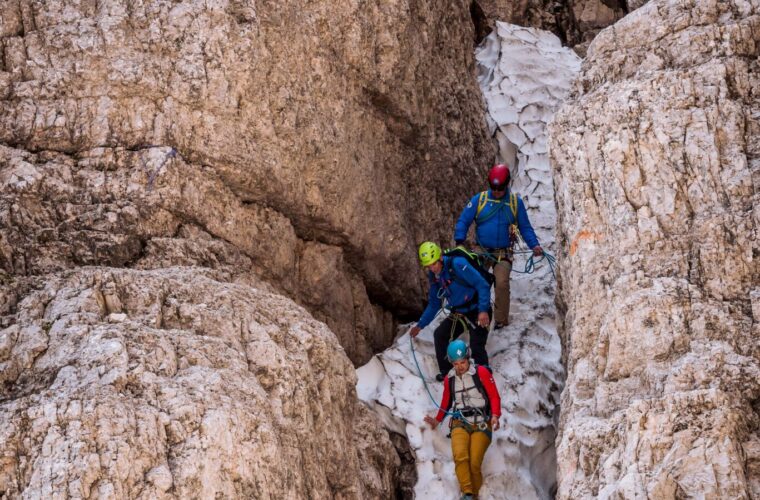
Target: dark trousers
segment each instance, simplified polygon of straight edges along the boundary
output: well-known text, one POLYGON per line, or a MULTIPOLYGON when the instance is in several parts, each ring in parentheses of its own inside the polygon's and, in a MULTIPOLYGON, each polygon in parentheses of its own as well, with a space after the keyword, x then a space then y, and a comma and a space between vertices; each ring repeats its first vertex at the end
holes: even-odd
MULTIPOLYGON (((446 374, 452 369, 452 365, 446 357, 448 344, 469 329, 470 335, 470 348, 475 364, 488 366, 488 356, 485 348, 489 331, 487 327, 481 327, 477 325, 478 309, 459 315, 452 313, 437 327, 434 333, 435 350, 440 373, 446 374)), ((489 318, 492 313, 489 308, 489 318)))

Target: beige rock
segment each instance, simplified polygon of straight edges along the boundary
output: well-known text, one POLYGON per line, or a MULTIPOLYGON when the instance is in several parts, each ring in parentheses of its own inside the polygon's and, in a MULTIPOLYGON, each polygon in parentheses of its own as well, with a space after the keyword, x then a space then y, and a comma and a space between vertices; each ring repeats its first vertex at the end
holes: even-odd
POLYGON ((0 243, 0 268, 11 274, 48 272, 80 264, 155 267, 177 264, 216 265, 220 261, 258 273, 326 319, 346 343, 348 354, 355 363, 367 361, 374 345, 388 346, 392 339, 388 313, 403 317, 421 310, 422 280, 413 248, 424 239, 448 239, 448 223, 457 213, 453 201, 476 189, 493 153, 483 119, 483 104, 475 84, 469 3, 426 0, 390 2, 275 2, 185 0, 177 3, 112 0, 100 2, 21 0, 3 9, 0 78, 0 143, 6 145, 0 161, 4 184, 0 217, 5 228, 0 243), (318 276, 334 276, 354 302, 334 310, 332 290, 301 293, 296 271, 318 262, 338 267, 314 270, 318 276), (211 236, 202 248, 185 240, 195 231, 211 236), (330 247, 326 258, 313 259, 313 246, 330 247), (349 308, 369 315, 344 314, 349 308))
POLYGON ((180 498, 383 498, 396 487, 400 461, 388 436, 355 396, 356 372, 332 333, 291 300, 250 287, 227 282, 224 273, 187 268, 146 271, 87 268, 27 281, 32 290, 3 320, 14 322, 1 335, 4 352, 0 370, 0 443, 0 494, 9 498, 27 497, 180 498), (113 323, 114 312, 106 316, 98 298, 108 289, 123 304, 125 319, 113 323))
POLYGON ((479 39, 483 39, 490 31, 496 27, 495 23, 499 21, 530 27, 534 27, 553 32, 566 44, 572 47, 583 56, 591 40, 604 28, 613 24, 630 12, 644 5, 649 0, 566 0, 562 1, 552 0, 475 0, 471 8, 479 39))
POLYGON ((756 498, 760 495, 757 450, 760 446, 760 360, 758 298, 760 294, 758 184, 760 172, 758 73, 760 1, 654 0, 599 34, 592 43, 571 99, 558 113, 551 128, 551 148, 559 218, 557 239, 561 244, 558 306, 565 314, 561 331, 567 379, 561 402, 560 431, 557 441, 559 498, 756 498))

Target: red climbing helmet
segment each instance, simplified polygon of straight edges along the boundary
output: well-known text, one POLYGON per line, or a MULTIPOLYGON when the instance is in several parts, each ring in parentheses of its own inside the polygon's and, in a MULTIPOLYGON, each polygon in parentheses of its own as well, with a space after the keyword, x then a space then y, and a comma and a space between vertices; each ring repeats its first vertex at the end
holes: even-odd
POLYGON ((503 190, 509 182, 510 176, 509 168, 504 164, 497 164, 489 170, 488 180, 490 185, 492 189, 503 190))

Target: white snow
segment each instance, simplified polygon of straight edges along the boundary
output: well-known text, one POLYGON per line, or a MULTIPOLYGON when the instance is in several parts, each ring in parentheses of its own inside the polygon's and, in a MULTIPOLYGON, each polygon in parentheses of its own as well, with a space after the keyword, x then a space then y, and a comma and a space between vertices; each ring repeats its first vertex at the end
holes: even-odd
MULTIPOLYGON (((502 399, 502 430, 495 432, 484 462, 484 485, 480 493, 480 499, 551 499, 556 482, 554 442, 557 408, 563 377, 560 355, 561 348, 555 325, 554 291, 555 283, 545 262, 531 275, 512 272, 510 325, 490 334, 487 348, 502 399)), ((498 161, 506 161, 512 168, 513 190, 523 196, 532 223, 544 248, 553 254, 555 214, 551 174, 547 151, 547 124, 569 91, 572 80, 580 69, 580 59, 551 33, 497 22, 497 28, 476 51, 479 80, 488 108, 487 122, 499 147, 498 161)), ((435 381, 433 375, 437 372, 432 335, 442 316, 435 321, 414 340, 416 355, 435 402, 427 394, 413 359, 407 325, 391 347, 357 370, 359 397, 376 409, 386 425, 397 430, 401 421, 417 459, 418 481, 415 490, 416 498, 442 500, 460 498, 445 424, 433 432, 422 422, 425 414, 434 415, 442 393, 442 384, 435 381)), ((514 270, 524 270, 525 256, 517 256, 514 270)))

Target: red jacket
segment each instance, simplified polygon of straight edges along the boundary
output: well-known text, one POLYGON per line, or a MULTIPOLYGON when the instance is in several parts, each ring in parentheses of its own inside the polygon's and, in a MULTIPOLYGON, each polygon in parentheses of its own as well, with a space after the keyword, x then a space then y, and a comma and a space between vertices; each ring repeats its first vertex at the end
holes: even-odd
MULTIPOLYGON (((500 398, 492 373, 484 366, 478 365, 475 377, 478 376, 488 396, 492 416, 501 417, 501 407, 500 398)), ((450 384, 449 382, 450 376, 447 376, 444 381, 444 391, 439 411, 436 417, 437 422, 442 422, 446 415, 446 413, 453 403, 449 388, 450 384)))

